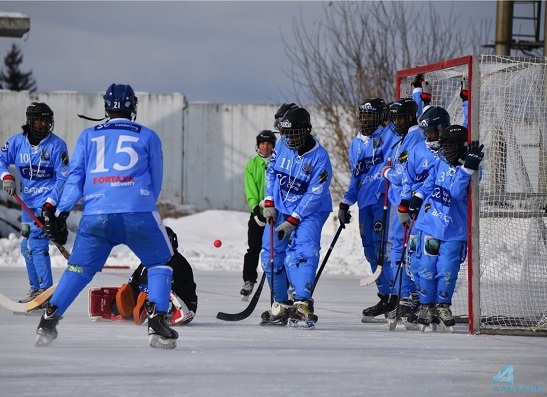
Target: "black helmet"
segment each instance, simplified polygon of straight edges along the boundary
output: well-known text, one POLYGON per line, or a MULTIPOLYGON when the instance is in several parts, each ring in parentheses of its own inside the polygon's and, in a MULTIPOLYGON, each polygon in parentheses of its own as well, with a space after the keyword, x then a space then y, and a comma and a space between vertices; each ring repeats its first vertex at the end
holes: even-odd
POLYGON ((109 111, 115 111, 124 112, 130 114, 131 120, 136 120, 138 99, 135 95, 135 93, 131 86, 126 84, 116 84, 112 83, 107 89, 104 96, 103 95, 106 116, 109 117, 109 111))
POLYGON ((264 142, 268 142, 275 146, 277 139, 275 135, 272 131, 268 130, 263 130, 257 135, 256 139, 257 147, 260 143, 264 142))
POLYGON ((52 131, 54 127, 54 114, 52 110, 46 103, 42 102, 33 102, 26 108, 26 126, 23 126, 23 130, 29 132, 35 139, 41 140, 47 137, 52 131), (35 128, 34 122, 38 120, 47 120, 47 125, 43 128, 35 128))
POLYGON ((283 143, 290 149, 297 150, 304 147, 307 137, 311 132, 312 126, 310 122, 310 115, 306 109, 299 107, 289 110, 281 119, 279 125, 283 143))
POLYGON ((395 125, 395 129, 397 134, 402 136, 406 135, 410 127, 417 124, 416 114, 418 109, 415 101, 411 98, 402 98, 390 104, 389 109, 389 118, 393 121, 395 125))
POLYGON ((467 145, 468 129, 460 125, 451 125, 439 133, 439 143, 440 147, 439 154, 445 161, 452 165, 459 165, 461 160, 465 160, 467 153, 467 145))
POLYGON ((279 123, 281 119, 287 112, 289 110, 298 108, 297 104, 291 103, 283 103, 280 107, 276 112, 274 116, 275 121, 274 122, 274 129, 278 130, 280 129, 279 124, 279 123))
POLYGON ((387 106, 384 100, 380 98, 368 98, 359 105, 358 118, 360 125, 360 132, 362 135, 369 136, 380 126, 385 119, 387 112, 387 106))
POLYGON ((450 126, 450 117, 448 113, 443 107, 431 106, 420 116, 418 125, 427 134, 426 143, 429 148, 435 151, 439 149, 439 145, 438 141, 440 132, 450 126))
POLYGON ((166 227, 167 234, 168 236, 173 249, 173 251, 177 251, 178 247, 178 239, 176 234, 170 227, 166 227))

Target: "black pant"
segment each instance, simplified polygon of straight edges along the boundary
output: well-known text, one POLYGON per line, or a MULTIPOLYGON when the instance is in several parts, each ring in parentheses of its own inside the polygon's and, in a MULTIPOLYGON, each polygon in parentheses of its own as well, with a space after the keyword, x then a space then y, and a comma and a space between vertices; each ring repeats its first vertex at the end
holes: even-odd
POLYGON ((244 256, 243 273, 243 280, 255 283, 257 282, 257 268, 262 247, 262 238, 264 231, 264 227, 259 226, 254 219, 252 213, 248 222, 248 250, 244 256))

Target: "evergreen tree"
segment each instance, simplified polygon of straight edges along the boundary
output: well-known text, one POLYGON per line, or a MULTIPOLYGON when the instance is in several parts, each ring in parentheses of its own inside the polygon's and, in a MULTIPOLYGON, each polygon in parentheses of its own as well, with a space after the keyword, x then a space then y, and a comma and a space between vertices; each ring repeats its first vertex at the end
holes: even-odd
POLYGON ((0 71, 0 87, 8 90, 17 91, 27 90, 31 92, 35 92, 37 88, 35 80, 32 75, 32 70, 25 73, 21 72, 20 67, 23 61, 23 57, 21 49, 16 44, 12 44, 12 47, 4 59, 5 68, 0 71))

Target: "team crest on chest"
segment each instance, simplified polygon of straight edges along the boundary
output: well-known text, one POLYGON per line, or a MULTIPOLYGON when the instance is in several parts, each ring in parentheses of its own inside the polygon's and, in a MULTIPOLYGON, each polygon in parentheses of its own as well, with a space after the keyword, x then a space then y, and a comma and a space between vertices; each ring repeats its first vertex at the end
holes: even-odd
POLYGON ((307 175, 310 175, 313 171, 313 165, 310 163, 305 163, 302 168, 302 172, 307 175))
POLYGON ((374 149, 380 148, 383 144, 383 138, 381 137, 377 137, 373 139, 372 145, 374 149))
POLYGON ((50 153, 49 148, 44 148, 46 149, 43 149, 40 156, 42 161, 50 161, 50 153))

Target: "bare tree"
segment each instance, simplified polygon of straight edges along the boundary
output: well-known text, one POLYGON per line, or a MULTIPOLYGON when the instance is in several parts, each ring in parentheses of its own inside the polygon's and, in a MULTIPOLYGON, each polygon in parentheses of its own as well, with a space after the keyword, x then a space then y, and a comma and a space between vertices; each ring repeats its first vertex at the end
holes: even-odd
MULTIPOLYGON (((435 10, 431 2, 342 2, 324 3, 325 22, 306 25, 302 16, 293 22, 294 37, 289 40, 283 37, 290 66, 285 71, 293 83, 294 94, 299 102, 313 105, 315 110, 326 123, 325 131, 319 132, 321 141, 332 157, 335 175, 348 175, 348 147, 356 132, 357 106, 368 97, 382 97, 388 102, 394 100, 396 70, 436 62, 462 56, 467 48, 477 49, 481 38, 472 26, 459 28, 458 19, 450 13, 451 17, 443 20, 435 10)), ((332 189, 336 200, 342 196, 347 186, 347 179, 333 179, 332 189)))

